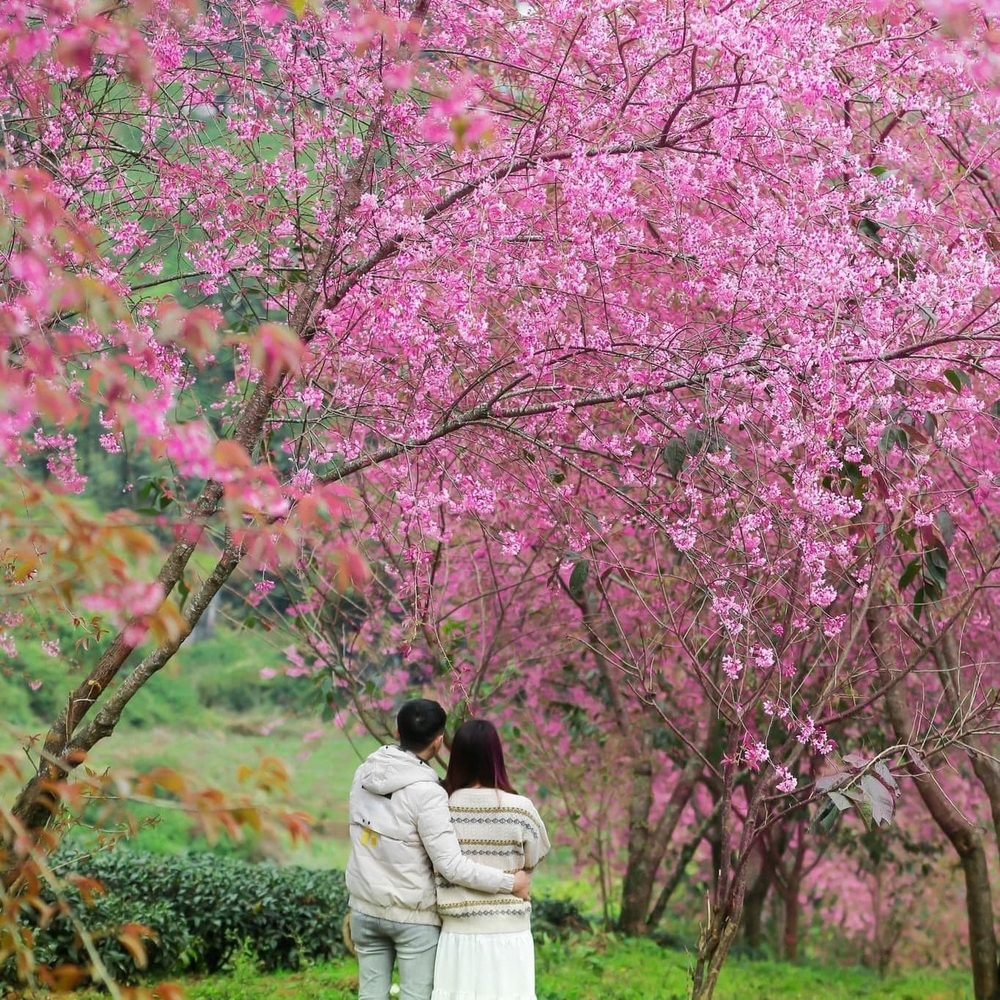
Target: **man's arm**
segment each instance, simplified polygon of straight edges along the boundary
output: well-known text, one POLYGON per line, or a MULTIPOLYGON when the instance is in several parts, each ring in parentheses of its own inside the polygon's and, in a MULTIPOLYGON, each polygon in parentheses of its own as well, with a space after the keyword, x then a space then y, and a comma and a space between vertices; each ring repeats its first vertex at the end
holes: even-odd
POLYGON ((530 881, 524 873, 518 873, 521 880, 519 884, 514 875, 472 861, 463 855, 452 824, 445 791, 438 785, 424 793, 424 800, 418 804, 417 821, 417 832, 434 868, 449 882, 492 894, 513 893, 516 887, 522 889, 521 898, 527 898, 527 885, 530 881))

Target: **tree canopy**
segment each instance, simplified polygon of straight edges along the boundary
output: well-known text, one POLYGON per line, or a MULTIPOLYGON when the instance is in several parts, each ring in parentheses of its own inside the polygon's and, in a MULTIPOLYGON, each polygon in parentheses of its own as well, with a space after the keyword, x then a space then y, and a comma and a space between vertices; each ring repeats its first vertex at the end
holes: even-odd
MULTIPOLYGON (((997 116, 991 5, 687 0, 673 4, 417 0, 410 8, 380 3, 65 4, 48 1, 3 12, 0 448, 10 473, 0 486, 5 602, 0 621, 2 649, 44 640, 54 615, 93 644, 89 666, 47 734, 37 768, 5 815, 8 830, 42 828, 77 762, 114 729, 133 696, 172 656, 233 573, 254 573, 256 602, 281 589, 305 654, 333 676, 326 694, 366 714, 416 680, 475 710, 490 705, 576 768, 613 739, 629 784, 625 929, 642 929, 655 911, 654 880, 676 827, 705 782, 724 831, 715 904, 695 983, 708 996, 740 918, 752 852, 783 809, 823 795, 834 816, 855 806, 877 824, 890 823, 904 772, 964 860, 973 925, 993 928, 982 850, 932 774, 946 754, 965 754, 1000 820, 1000 779, 983 741, 995 728, 995 583, 1000 552, 997 116), (101 464, 120 469, 121 505, 87 486, 101 464)), ((973 955, 978 997, 996 992, 996 941, 973 955)))

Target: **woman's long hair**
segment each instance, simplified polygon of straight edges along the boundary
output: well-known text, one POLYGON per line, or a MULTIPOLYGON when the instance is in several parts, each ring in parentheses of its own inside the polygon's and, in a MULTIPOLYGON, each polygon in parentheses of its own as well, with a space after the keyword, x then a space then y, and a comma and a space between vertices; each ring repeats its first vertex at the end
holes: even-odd
POLYGON ((515 792, 508 778, 501 741, 495 726, 486 720, 472 719, 461 725, 454 735, 444 785, 449 796, 457 790, 478 784, 484 787, 500 789, 510 793, 515 792))

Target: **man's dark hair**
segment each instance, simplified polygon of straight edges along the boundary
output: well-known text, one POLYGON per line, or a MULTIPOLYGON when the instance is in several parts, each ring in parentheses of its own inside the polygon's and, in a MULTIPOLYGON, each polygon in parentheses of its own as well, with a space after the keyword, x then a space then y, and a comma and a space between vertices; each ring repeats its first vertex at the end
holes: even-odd
POLYGON ((444 732, 447 718, 446 712, 438 702, 427 699, 414 699, 403 704, 397 715, 397 723, 401 748, 418 754, 426 749, 437 736, 444 732))

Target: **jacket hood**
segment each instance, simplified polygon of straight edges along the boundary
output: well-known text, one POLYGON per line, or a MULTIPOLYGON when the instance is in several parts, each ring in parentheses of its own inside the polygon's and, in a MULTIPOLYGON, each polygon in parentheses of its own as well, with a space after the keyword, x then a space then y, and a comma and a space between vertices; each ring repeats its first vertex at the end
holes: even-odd
POLYGON ((416 783, 425 782, 439 783, 439 777, 432 767, 415 756, 397 746, 383 746, 371 754, 359 769, 360 784, 363 789, 378 795, 390 795, 399 790, 416 783))

